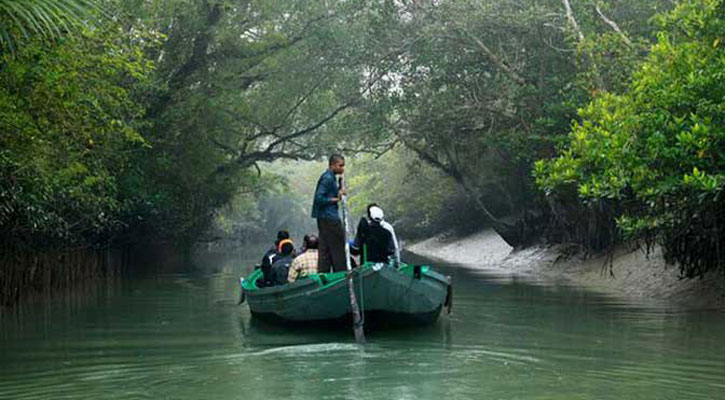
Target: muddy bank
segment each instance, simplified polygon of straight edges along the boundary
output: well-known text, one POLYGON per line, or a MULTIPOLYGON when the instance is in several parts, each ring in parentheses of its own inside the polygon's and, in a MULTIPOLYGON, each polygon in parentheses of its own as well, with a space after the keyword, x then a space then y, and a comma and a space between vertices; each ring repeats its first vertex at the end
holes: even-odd
POLYGON ((702 279, 681 280, 676 266, 666 265, 660 250, 655 248, 649 255, 642 249, 619 248, 610 256, 604 255, 586 256, 574 246, 541 246, 515 251, 509 246, 493 231, 488 230, 463 238, 439 236, 410 245, 406 250, 419 255, 451 263, 463 264, 468 267, 486 269, 526 276, 536 279, 563 283, 587 288, 639 301, 658 301, 689 308, 714 308, 725 309, 725 278, 720 274, 713 274, 702 279))

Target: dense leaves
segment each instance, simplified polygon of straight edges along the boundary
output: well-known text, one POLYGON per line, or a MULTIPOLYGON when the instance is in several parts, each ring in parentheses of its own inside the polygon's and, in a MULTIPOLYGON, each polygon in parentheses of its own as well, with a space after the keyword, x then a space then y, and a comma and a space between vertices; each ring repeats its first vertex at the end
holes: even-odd
POLYGON ((142 127, 143 105, 135 100, 133 85, 142 86, 150 77, 152 66, 143 55, 145 47, 155 44, 155 37, 126 32, 119 25, 108 25, 105 29, 84 30, 79 36, 66 38, 57 43, 30 40, 12 57, 6 53, 0 72, 0 184, 0 224, 4 243, 60 241, 71 243, 84 242, 84 238, 92 241, 120 228, 119 216, 125 206, 119 193, 118 176, 132 167, 130 154, 141 149, 146 144, 139 131, 142 127))
POLYGON ((156 239, 173 241, 187 248, 208 228, 221 207, 246 198, 253 205, 258 197, 270 193, 254 172, 259 163, 283 159, 313 159, 345 145, 351 152, 363 146, 376 147, 379 140, 363 133, 348 141, 341 140, 366 116, 352 114, 383 70, 385 57, 376 60, 366 47, 368 13, 363 5, 337 3, 334 7, 302 1, 287 3, 169 0, 150 2, 126 2, 113 9, 119 24, 106 23, 104 29, 89 29, 80 37, 73 36, 52 42, 30 37, 15 59, 6 54, 0 73, 4 81, 3 158, 3 209, 0 221, 8 236, 41 243, 48 237, 63 243, 75 243, 156 239))
POLYGON ((19 246, 123 243, 129 240, 165 240, 187 248, 203 234, 250 237, 288 225, 310 230, 307 205, 299 194, 309 192, 320 168, 303 176, 264 164, 280 160, 319 160, 336 150, 349 156, 352 205, 358 214, 368 202, 380 202, 402 230, 412 234, 463 226, 462 221, 491 224, 511 245, 528 245, 546 230, 551 240, 579 242, 597 251, 624 239, 660 240, 671 259, 681 262, 689 276, 720 264, 723 106, 723 2, 714 0, 687 1, 671 10, 672 1, 517 0, 434 2, 384 0, 357 2, 186 0, 103 2, 103 11, 113 17, 91 28, 59 29, 72 17, 51 12, 33 17, 33 10, 75 10, 92 2, 24 2, 28 12, 15 7, 19 2, 0 0, 0 32, 4 44, 19 43, 15 55, 3 50, 0 71, 0 221, 4 242, 19 246))
POLYGON ((162 31, 167 39, 157 57, 156 90, 150 98, 149 117, 153 125, 146 136, 151 146, 146 157, 140 160, 142 188, 154 188, 145 196, 150 207, 138 229, 160 233, 162 237, 190 243, 210 225, 216 209, 255 185, 248 169, 280 159, 309 160, 328 154, 330 149, 344 146, 345 133, 352 129, 351 110, 361 102, 368 86, 378 77, 377 62, 362 63, 367 54, 362 44, 367 36, 363 6, 341 3, 333 7, 304 1, 278 3, 262 1, 235 2, 209 1, 192 2, 168 0, 139 4, 144 23, 142 28, 162 31))
POLYGON ((669 259, 679 262, 685 275, 690 276, 702 274, 710 269, 722 267, 723 225, 723 162, 725 122, 725 52, 721 43, 725 33, 725 6, 720 0, 705 0, 684 3, 660 18, 662 29, 646 60, 637 71, 627 91, 623 95, 603 94, 579 112, 583 121, 574 125, 570 137, 571 142, 557 159, 537 164, 538 183, 554 197, 576 188, 579 197, 589 204, 610 203, 618 206, 611 215, 627 238, 643 238, 661 242, 669 259))
POLYGON ((527 245, 540 236, 547 210, 541 206, 531 173, 534 160, 553 155, 556 143, 563 138, 577 107, 586 103, 592 95, 621 83, 642 49, 650 28, 644 21, 653 14, 659 2, 644 6, 639 2, 618 2, 608 7, 585 1, 575 3, 570 17, 560 1, 538 1, 526 2, 502 0, 491 2, 466 1, 437 3, 403 2, 383 9, 388 20, 377 36, 388 35, 404 52, 392 68, 388 82, 376 91, 377 106, 383 109, 385 128, 422 160, 450 177, 477 204, 473 211, 482 214, 509 243, 515 246, 527 245), (626 32, 610 18, 618 18, 620 24, 633 33, 626 32), (620 33, 615 33, 605 19, 617 27, 620 33), (571 28, 575 16, 579 22, 571 28))

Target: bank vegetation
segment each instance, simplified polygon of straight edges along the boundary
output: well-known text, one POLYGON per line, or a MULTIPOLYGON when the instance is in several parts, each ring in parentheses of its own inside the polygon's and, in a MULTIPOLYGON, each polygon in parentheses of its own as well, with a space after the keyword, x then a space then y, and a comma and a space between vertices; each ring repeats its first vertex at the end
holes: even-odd
MULTIPOLYGON (((32 256, 73 259, 59 254, 103 251, 107 248, 166 243, 188 250, 201 239, 257 237, 288 222, 279 214, 306 211, 293 175, 269 163, 321 160, 333 150, 349 155, 351 202, 358 212, 370 201, 380 202, 405 235, 422 236, 448 229, 470 230, 491 226, 512 246, 522 248, 541 241, 575 243, 588 252, 606 251, 623 242, 662 247, 665 255, 687 278, 723 270, 722 143, 725 88, 725 6, 722 0, 668 1, 516 0, 431 2, 423 1, 254 1, 200 0, 27 2, 0 0, 0 227, 3 293, 18 293, 40 287, 37 261, 32 256)), ((71 271, 78 265, 59 262, 71 271)))

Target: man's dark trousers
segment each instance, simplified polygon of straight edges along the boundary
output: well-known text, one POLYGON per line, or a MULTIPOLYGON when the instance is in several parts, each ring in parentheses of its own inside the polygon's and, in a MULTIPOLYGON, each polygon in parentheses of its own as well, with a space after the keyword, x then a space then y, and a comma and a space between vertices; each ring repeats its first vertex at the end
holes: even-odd
POLYGON ((345 240, 344 229, 340 220, 336 219, 317 219, 317 223, 319 235, 319 247, 318 272, 342 271, 346 270, 345 253, 345 240))

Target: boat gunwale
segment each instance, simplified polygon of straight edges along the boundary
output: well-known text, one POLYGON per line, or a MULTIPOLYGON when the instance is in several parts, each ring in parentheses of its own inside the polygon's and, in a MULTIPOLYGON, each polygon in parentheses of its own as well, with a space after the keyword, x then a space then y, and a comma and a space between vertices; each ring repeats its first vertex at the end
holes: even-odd
MULTIPOLYGON (((256 286, 256 283, 263 273, 258 269, 251 273, 248 278, 242 278, 241 288, 246 294, 254 297, 284 293, 288 293, 310 286, 316 286, 300 292, 307 293, 326 290, 345 282, 347 271, 316 274, 299 279, 294 282, 281 285, 260 288, 256 286), (324 279, 327 283, 321 284, 324 279), (334 279, 328 279, 331 275, 334 279), (303 284, 298 284, 298 282, 303 282, 303 284)), ((435 271, 428 265, 421 265, 421 275, 449 286, 451 283, 450 279, 435 271)), ((364 277, 380 271, 381 269, 376 270, 374 267, 377 263, 366 263, 361 266, 352 270, 353 274, 364 277)), ((403 264, 394 271, 407 275, 413 275, 413 271, 416 265, 412 264, 403 264)), ((391 268, 384 265, 382 268, 391 268)))

